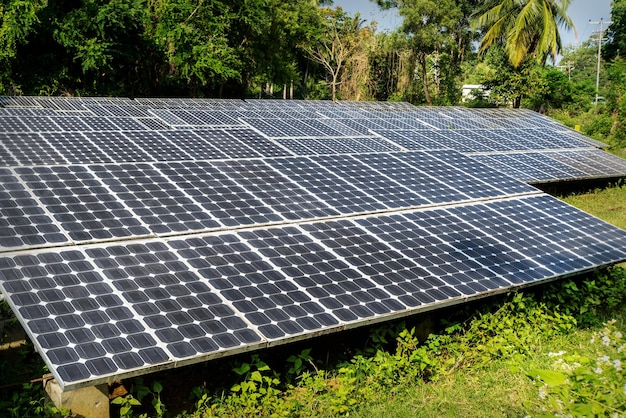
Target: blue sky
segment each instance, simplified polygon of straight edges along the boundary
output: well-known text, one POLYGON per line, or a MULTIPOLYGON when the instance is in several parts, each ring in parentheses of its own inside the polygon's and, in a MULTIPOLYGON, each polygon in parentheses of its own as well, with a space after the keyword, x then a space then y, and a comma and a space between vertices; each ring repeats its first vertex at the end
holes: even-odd
MULTIPOLYGON (((591 25, 589 21, 599 21, 602 17, 605 22, 610 20, 611 0, 572 0, 568 12, 569 15, 573 20, 578 32, 578 43, 588 39, 593 33, 599 29, 599 25, 591 25)), ((361 17, 369 22, 372 21, 377 21, 379 30, 392 30, 401 24, 402 20, 398 15, 396 10, 386 11, 381 11, 374 1, 367 0, 335 0, 333 6, 340 6, 347 12, 351 14, 360 13, 361 17)), ((563 40, 563 45, 569 45, 573 46, 577 45, 574 32, 561 31, 561 35, 563 40)))

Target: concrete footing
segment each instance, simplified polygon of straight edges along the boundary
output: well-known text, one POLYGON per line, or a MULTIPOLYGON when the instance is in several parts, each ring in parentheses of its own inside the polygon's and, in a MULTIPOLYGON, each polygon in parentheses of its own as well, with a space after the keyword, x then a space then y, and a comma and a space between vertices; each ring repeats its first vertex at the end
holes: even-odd
POLYGON ((64 409, 70 409, 72 417, 99 418, 109 418, 109 406, 108 387, 106 384, 67 391, 62 391, 60 387, 52 375, 46 375, 43 380, 44 388, 46 392, 56 407, 64 409))

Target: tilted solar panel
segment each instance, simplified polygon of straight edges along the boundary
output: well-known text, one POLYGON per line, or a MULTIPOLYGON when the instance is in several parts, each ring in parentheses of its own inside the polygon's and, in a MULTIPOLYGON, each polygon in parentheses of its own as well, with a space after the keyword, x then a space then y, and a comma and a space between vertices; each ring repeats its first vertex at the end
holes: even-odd
POLYGON ((514 179, 532 181, 624 175, 625 163, 562 131, 563 127, 529 111, 416 108, 407 104, 286 101, 227 101, 198 99, 38 98, 0 98, 0 105, 13 113, 0 113, 0 289, 60 385, 67 390, 384 321, 546 281, 626 260, 626 233, 514 179))

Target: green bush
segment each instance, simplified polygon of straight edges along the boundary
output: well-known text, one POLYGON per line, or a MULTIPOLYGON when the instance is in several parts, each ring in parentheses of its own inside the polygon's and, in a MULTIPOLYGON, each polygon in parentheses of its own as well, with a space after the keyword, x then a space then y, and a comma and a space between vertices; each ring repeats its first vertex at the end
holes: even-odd
POLYGON ((557 358, 550 369, 536 369, 529 372, 529 377, 535 380, 539 386, 538 394, 545 416, 578 416, 582 417, 603 416, 622 416, 626 410, 626 374, 623 369, 626 365, 626 340, 620 330, 616 326, 616 321, 612 320, 608 322, 602 330, 594 335, 590 342, 596 352, 594 358, 576 353, 568 354, 564 352, 550 353, 557 358))
POLYGON ((568 315, 572 315, 577 321, 579 325, 585 327, 597 325, 607 320, 607 315, 613 315, 615 311, 623 307, 626 300, 626 269, 615 265, 615 267, 599 270, 590 275, 557 281, 544 288, 542 299, 550 309, 558 310, 568 315))
POLYGON ((613 118, 609 115, 605 114, 597 114, 596 116, 589 119, 589 122, 583 124, 583 130, 586 135, 596 138, 600 139, 604 139, 608 138, 611 134, 614 122, 613 118))

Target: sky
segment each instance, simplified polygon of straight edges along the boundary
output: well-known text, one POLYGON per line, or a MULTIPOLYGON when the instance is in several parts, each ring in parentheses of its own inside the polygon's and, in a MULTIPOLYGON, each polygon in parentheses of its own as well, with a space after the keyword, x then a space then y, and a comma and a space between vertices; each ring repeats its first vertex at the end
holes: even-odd
MULTIPOLYGON (((564 46, 577 46, 594 34, 594 31, 599 31, 599 25, 590 24, 589 21, 598 22, 601 18, 606 22, 610 21, 611 0, 572 0, 568 10, 568 14, 573 21, 576 27, 578 35, 578 42, 576 39, 574 32, 561 30, 561 35, 564 46)), ((334 0, 333 6, 341 6, 343 10, 352 15, 360 13, 361 17, 369 22, 374 21, 378 22, 378 29, 384 31, 390 31, 399 26, 403 22, 396 10, 381 11, 375 2, 368 0, 334 0)), ((607 29, 605 24, 602 29, 607 29)))

